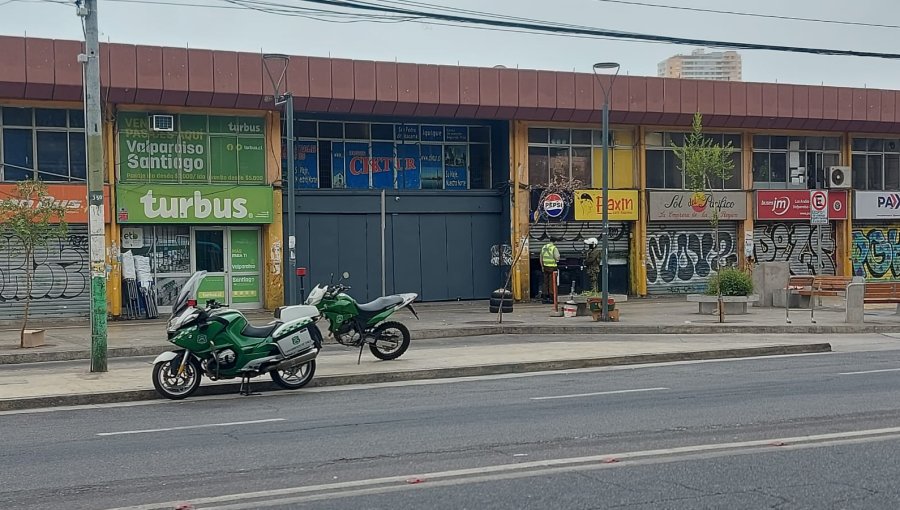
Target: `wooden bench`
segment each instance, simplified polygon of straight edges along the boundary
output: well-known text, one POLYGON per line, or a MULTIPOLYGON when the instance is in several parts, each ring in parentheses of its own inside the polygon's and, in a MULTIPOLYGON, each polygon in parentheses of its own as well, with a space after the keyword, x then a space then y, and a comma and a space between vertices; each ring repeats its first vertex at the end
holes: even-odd
POLYGON ((896 314, 900 314, 900 282, 859 282, 848 285, 846 322, 859 323, 864 322, 864 304, 897 304, 896 314))
POLYGON ((808 299, 811 322, 815 323, 814 315, 815 303, 815 297, 846 297, 847 289, 853 278, 846 276, 814 275, 799 275, 789 277, 784 298, 785 304, 786 322, 790 324, 789 311, 792 295, 802 296, 808 299))

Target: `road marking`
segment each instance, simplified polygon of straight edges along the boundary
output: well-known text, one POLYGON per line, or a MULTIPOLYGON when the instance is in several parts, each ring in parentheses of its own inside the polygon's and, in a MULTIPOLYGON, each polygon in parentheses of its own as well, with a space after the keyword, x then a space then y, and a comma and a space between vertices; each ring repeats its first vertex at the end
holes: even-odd
MULTIPOLYGON (((891 440, 900 439, 900 427, 823 434, 723 443, 716 443, 658 449, 511 463, 453 470, 320 484, 192 499, 188 502, 196 508, 214 508, 231 510, 257 508, 333 498, 337 498, 407 489, 424 488, 501 479, 508 479, 537 476, 559 472, 593 469, 613 469, 628 466, 730 455, 779 452, 844 444, 855 444, 866 441, 891 440), (408 484, 410 478, 426 480, 421 484, 408 484), (617 459, 613 464, 608 459, 617 459)), ((111 510, 169 510, 184 500, 116 508, 111 510)))
POLYGON ((530 400, 541 400, 564 399, 586 397, 608 395, 634 393, 660 391, 668 390, 670 388, 662 387, 655 387, 653 388, 630 389, 622 390, 613 390, 609 391, 575 394, 554 396, 534 397, 530 398, 530 400))
POLYGON ((890 369, 883 369, 863 371, 849 372, 840 373, 837 375, 852 375, 869 374, 876 373, 895 372, 900 371, 900 368, 894 368, 890 369))
POLYGON ((111 432, 97 433, 96 436, 113 436, 163 432, 206 428, 221 427, 255 424, 286 421, 286 418, 274 418, 267 419, 208 424, 184 426, 164 428, 123 431, 111 432))

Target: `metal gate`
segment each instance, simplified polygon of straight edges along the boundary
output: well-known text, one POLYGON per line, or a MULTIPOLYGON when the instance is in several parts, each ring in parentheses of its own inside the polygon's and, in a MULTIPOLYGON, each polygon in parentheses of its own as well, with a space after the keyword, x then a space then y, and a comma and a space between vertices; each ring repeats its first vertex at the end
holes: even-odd
POLYGON ((835 275, 835 242, 832 224, 822 225, 821 238, 822 242, 820 251, 818 226, 802 221, 786 221, 784 222, 757 222, 754 227, 754 257, 757 262, 788 262, 791 275, 835 275))
POLYGON ((647 291, 652 295, 697 293, 705 291, 709 277, 717 268, 717 260, 721 260, 722 265, 732 266, 737 264, 737 222, 722 222, 718 226, 718 248, 715 242, 715 233, 709 222, 650 222, 648 226, 646 259, 647 291))
MULTIPOLYGON (((541 223, 530 226, 529 251, 533 257, 539 254, 542 246, 551 239, 559 250, 561 258, 572 257, 580 257, 585 250, 584 240, 593 237, 601 240, 602 222, 590 221, 575 222, 541 223)), ((611 263, 623 259, 626 264, 629 254, 630 232, 630 222, 609 222, 610 231, 609 254, 611 263)))
MULTIPOLYGON (((87 225, 69 224, 66 237, 53 240, 46 246, 37 248, 33 258, 34 276, 30 316, 36 318, 45 317, 60 318, 90 316, 90 272, 87 225)), ((7 236, 0 240, 0 320, 18 319, 23 316, 26 294, 25 261, 21 247, 15 237, 7 236)))

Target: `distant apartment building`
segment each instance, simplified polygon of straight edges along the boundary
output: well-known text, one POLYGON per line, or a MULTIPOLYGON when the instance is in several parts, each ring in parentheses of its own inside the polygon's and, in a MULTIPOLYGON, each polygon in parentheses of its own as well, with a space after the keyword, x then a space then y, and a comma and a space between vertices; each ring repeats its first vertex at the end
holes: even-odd
POLYGON ((695 79, 726 81, 742 81, 742 66, 740 54, 734 51, 716 52, 707 53, 702 49, 696 49, 689 55, 675 55, 658 64, 658 76, 672 78, 695 79))

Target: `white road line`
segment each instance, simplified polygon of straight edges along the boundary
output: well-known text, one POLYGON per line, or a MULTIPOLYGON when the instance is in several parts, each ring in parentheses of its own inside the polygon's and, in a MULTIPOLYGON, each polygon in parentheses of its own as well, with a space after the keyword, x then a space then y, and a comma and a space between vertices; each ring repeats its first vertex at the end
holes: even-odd
POLYGON ((863 371, 849 372, 840 373, 837 375, 851 375, 870 374, 874 373, 895 372, 900 371, 900 368, 894 368, 890 369, 883 369, 863 371))
POLYGON ((585 397, 620 394, 661 391, 667 390, 670 388, 662 387, 656 387, 652 388, 630 389, 587 393, 554 396, 534 397, 529 399, 538 401, 543 400, 564 399, 585 397))
POLYGON ((194 429, 243 425, 266 423, 286 421, 286 418, 274 418, 267 419, 210 424, 195 425, 163 428, 124 431, 97 433, 96 436, 109 436, 126 435, 163 432, 194 429))

